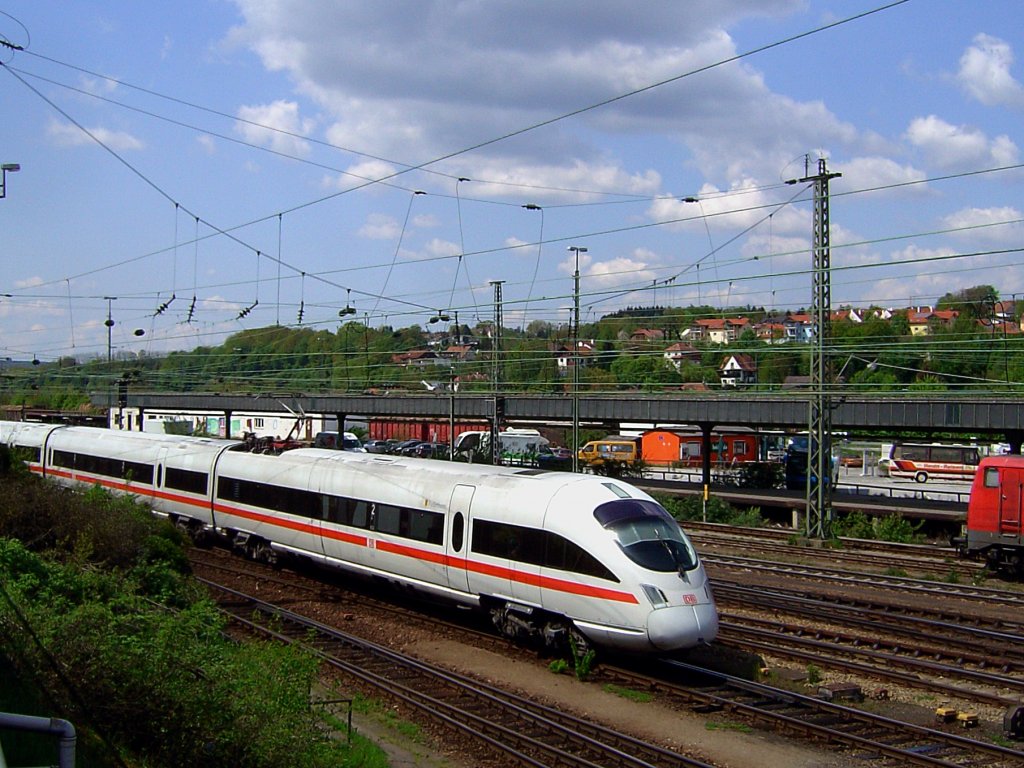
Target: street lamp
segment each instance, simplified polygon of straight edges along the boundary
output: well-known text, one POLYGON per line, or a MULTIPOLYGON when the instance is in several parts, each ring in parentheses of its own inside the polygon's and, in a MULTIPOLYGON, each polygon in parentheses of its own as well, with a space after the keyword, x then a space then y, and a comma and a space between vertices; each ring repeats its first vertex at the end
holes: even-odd
POLYGON ((118 297, 105 296, 104 298, 108 303, 108 313, 104 324, 107 328, 108 335, 107 344, 107 356, 108 366, 112 361, 112 329, 115 323, 112 318, 111 303, 118 297))
POLYGON ((0 198, 4 198, 6 195, 6 176, 7 172, 16 172, 21 170, 20 165, 16 163, 5 163, 0 166, 0 198))
POLYGON ((579 426, 579 397, 578 393, 579 385, 579 299, 580 287, 579 254, 588 252, 588 247, 570 246, 566 249, 573 252, 575 257, 574 278, 573 333, 572 332, 573 344, 571 360, 573 365, 572 388, 572 468, 574 473, 578 472, 579 426))
POLYGON ((534 288, 541 261, 542 247, 544 239, 544 209, 538 205, 533 203, 529 203, 521 206, 525 210, 540 212, 540 231, 537 246, 537 256, 533 273, 526 301, 523 308, 522 321, 520 326, 521 330, 525 330, 528 326, 528 318, 529 304, 534 288))

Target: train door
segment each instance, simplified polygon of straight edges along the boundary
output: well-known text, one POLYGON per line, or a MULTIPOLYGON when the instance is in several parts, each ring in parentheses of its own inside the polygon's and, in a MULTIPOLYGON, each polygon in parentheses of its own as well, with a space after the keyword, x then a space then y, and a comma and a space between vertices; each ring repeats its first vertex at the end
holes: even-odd
POLYGON ((445 549, 448 579, 448 584, 450 588, 464 592, 469 592, 467 564, 470 544, 470 507, 476 487, 467 485, 456 485, 450 499, 445 549))
POLYGON ((1024 494, 1021 489, 1024 484, 1024 470, 1014 467, 1006 467, 1003 471, 999 491, 999 534, 1020 536, 1022 532, 1022 502, 1024 502, 1024 494))
POLYGON ((167 457, 169 452, 167 446, 158 446, 156 453, 156 459, 154 463, 153 482, 153 489, 151 499, 151 505, 153 509, 163 513, 169 513, 173 511, 169 502, 166 498, 163 490, 165 477, 167 457))

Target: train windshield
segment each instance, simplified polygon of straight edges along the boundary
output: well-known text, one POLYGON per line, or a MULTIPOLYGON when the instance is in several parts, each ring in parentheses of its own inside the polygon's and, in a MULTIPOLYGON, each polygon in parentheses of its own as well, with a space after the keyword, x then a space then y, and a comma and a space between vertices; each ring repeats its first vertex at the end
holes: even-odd
POLYGON ((659 505, 650 501, 634 499, 623 499, 604 503, 596 508, 594 514, 600 524, 615 535, 618 545, 631 560, 645 569, 664 572, 677 571, 684 573, 697 567, 697 556, 690 543, 674 519, 659 505))

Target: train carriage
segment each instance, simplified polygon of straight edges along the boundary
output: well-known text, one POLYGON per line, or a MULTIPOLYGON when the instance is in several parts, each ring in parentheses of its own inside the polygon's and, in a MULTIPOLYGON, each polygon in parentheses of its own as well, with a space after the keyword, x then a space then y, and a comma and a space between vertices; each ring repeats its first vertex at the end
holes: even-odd
POLYGON ((504 634, 558 641, 573 632, 581 640, 630 651, 667 651, 711 642, 718 633, 717 612, 702 563, 679 525, 649 496, 624 482, 593 476, 302 448, 277 456, 246 454, 237 442, 139 433, 121 434, 91 428, 61 427, 33 439, 44 444, 43 469, 69 484, 96 484, 149 499, 156 511, 169 516, 195 534, 213 530, 252 557, 270 561, 287 552, 485 609, 504 634))
POLYGON ((0 445, 4 445, 21 456, 29 470, 35 474, 42 475, 44 470, 43 453, 48 436, 62 425, 25 422, 0 422, 0 445))
POLYGON ((1009 575, 1024 576, 1024 487, 1024 457, 1014 455, 987 457, 981 460, 972 484, 964 535, 954 540, 962 556, 983 559, 993 571, 1001 571, 1009 575))

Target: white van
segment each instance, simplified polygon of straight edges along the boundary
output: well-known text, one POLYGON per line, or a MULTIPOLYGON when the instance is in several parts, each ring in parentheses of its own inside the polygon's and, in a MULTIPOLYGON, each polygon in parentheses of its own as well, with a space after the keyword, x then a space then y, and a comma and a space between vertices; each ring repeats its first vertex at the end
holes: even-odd
POLYGON ((316 436, 314 442, 314 447, 359 452, 366 452, 359 439, 354 433, 348 432, 320 431, 316 436))

